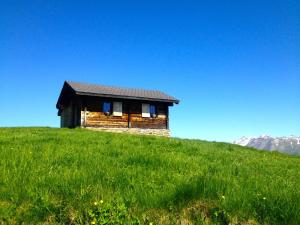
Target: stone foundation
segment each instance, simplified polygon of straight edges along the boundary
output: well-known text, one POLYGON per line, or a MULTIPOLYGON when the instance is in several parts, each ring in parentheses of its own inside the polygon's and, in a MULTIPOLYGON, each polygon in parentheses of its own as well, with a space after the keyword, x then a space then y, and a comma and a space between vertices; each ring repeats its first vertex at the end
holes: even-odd
POLYGON ((84 127, 91 130, 102 131, 104 131, 120 133, 140 134, 143 135, 150 135, 161 136, 170 137, 170 130, 166 129, 151 129, 133 128, 114 128, 96 127, 84 127))

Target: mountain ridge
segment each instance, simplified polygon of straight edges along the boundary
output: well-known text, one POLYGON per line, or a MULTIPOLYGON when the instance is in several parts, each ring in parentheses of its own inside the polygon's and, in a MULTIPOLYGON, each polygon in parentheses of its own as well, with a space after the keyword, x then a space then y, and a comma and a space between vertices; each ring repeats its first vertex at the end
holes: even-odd
POLYGON ((267 135, 262 135, 258 137, 248 137, 244 136, 239 139, 234 141, 233 144, 235 144, 243 146, 251 147, 263 150, 272 151, 277 151, 289 154, 296 155, 300 155, 300 136, 290 135, 291 136, 274 137, 267 135))

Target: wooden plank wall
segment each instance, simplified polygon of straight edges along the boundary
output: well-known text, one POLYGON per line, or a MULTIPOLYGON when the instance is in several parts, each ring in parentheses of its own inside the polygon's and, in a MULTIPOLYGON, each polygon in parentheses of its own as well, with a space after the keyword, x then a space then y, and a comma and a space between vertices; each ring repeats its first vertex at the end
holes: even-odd
POLYGON ((96 127, 119 128, 128 128, 129 124, 129 116, 130 118, 130 127, 135 128, 165 129, 167 128, 168 108, 166 104, 161 103, 157 103, 157 108, 158 116, 155 118, 142 118, 142 102, 134 101, 123 101, 123 109, 122 116, 115 116, 111 115, 107 116, 103 113, 103 102, 108 100, 93 97, 87 98, 87 97, 82 101, 81 110, 81 126, 96 127), (86 108, 86 113, 84 112, 86 108), (84 118, 84 114, 86 115, 84 118))
POLYGON ((86 111, 85 122, 83 118, 82 122, 82 126, 97 127, 106 127, 113 128, 111 127, 120 128, 124 128, 128 127, 128 109, 127 105, 123 103, 123 111, 122 116, 114 116, 112 115, 106 116, 103 111, 103 102, 106 100, 101 99, 92 98, 85 100, 85 103, 81 111, 81 115, 84 119, 85 106, 86 107, 86 111))
POLYGON ((131 126, 133 128, 141 128, 160 129, 166 129, 167 125, 167 106, 164 104, 160 103, 156 104, 157 108, 157 112, 158 116, 155 118, 146 118, 142 117, 142 104, 141 102, 137 102, 130 105, 131 112, 130 110, 131 126))

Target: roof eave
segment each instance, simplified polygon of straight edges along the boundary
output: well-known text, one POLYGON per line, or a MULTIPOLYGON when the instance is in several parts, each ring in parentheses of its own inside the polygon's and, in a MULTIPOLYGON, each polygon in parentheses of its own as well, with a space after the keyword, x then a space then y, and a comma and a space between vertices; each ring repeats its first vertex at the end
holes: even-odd
POLYGON ((137 97, 121 95, 102 94, 94 93, 84 92, 76 91, 74 92, 78 95, 93 96, 101 97, 114 98, 125 99, 138 100, 155 101, 160 102, 173 103, 178 104, 179 102, 179 100, 163 99, 153 98, 141 97, 137 97))

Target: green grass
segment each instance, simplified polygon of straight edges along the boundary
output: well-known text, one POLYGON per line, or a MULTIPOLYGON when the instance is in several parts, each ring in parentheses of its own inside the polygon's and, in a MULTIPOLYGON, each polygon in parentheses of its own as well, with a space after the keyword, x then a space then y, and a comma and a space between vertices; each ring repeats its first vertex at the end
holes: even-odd
POLYGON ((80 129, 28 128, 0 128, 0 224, 87 224, 89 220, 88 213, 94 202, 102 200, 107 203, 125 204, 130 215, 137 217, 142 224, 180 224, 229 224, 300 224, 300 158, 277 153, 266 152, 224 143, 207 142, 203 141, 129 135, 98 132, 80 129))

